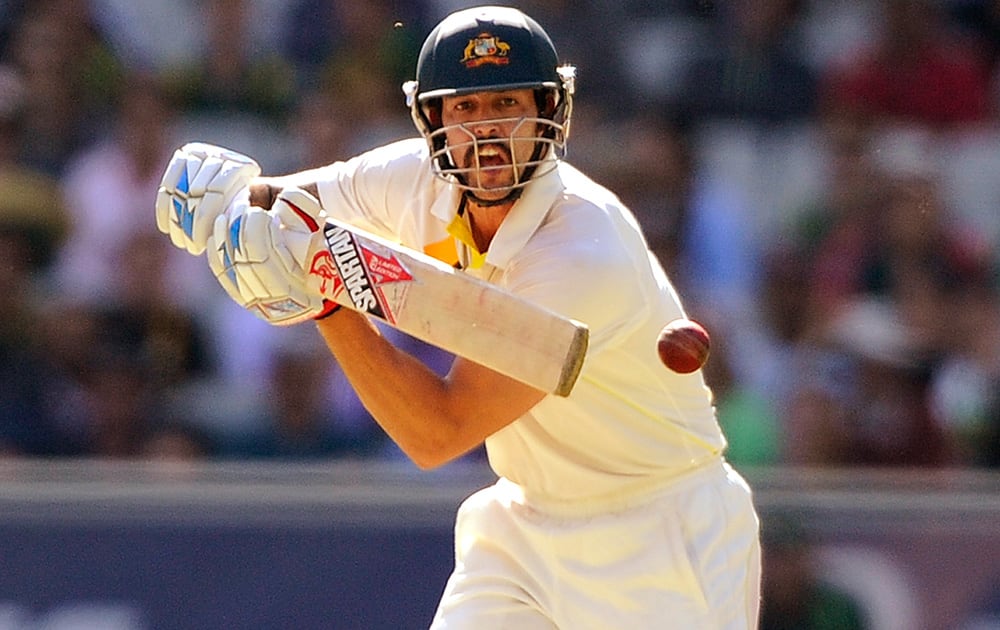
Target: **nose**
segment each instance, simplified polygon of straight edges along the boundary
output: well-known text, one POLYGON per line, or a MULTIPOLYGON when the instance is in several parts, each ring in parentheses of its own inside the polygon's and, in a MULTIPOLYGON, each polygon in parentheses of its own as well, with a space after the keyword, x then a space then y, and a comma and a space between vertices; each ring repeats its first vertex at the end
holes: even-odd
POLYGON ((500 137, 501 131, 500 126, 497 120, 485 120, 482 122, 478 122, 472 125, 474 133, 477 139, 492 138, 500 137))

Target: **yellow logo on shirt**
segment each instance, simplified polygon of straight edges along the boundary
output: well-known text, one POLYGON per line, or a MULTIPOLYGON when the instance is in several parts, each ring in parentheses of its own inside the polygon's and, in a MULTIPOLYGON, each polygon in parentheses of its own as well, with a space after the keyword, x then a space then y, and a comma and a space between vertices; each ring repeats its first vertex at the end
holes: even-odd
POLYGON ((438 260, 450 265, 455 266, 458 262, 458 257, 455 239, 452 235, 440 241, 426 245, 423 248, 424 253, 438 260))

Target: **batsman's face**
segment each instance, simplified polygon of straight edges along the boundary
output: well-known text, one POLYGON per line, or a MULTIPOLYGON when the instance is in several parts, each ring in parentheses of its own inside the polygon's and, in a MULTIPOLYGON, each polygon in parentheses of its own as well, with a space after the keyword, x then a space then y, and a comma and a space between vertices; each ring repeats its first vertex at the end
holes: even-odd
POLYGON ((495 198, 502 198, 517 181, 535 148, 538 128, 535 118, 539 115, 532 89, 486 92, 443 98, 441 120, 446 136, 446 142, 454 164, 464 173, 468 184, 487 192, 493 190, 495 198))

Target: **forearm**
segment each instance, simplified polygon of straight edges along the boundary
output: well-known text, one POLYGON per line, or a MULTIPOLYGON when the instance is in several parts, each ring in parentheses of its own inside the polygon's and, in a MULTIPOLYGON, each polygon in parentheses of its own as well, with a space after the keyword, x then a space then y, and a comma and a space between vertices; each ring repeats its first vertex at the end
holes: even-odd
POLYGON ((470 361, 457 358, 447 376, 441 377, 416 358, 393 346, 366 317, 345 308, 330 317, 317 322, 320 333, 364 405, 386 432, 417 465, 423 468, 432 468, 459 457, 480 444, 489 436, 518 419, 545 397, 545 393, 470 361))
POLYGON ((423 468, 432 468, 457 457, 476 446, 480 440, 478 436, 463 434, 463 411, 458 409, 450 390, 450 383, 412 356, 392 345, 366 317, 347 309, 343 309, 333 316, 317 322, 319 332, 362 402, 382 428, 417 465, 423 468))

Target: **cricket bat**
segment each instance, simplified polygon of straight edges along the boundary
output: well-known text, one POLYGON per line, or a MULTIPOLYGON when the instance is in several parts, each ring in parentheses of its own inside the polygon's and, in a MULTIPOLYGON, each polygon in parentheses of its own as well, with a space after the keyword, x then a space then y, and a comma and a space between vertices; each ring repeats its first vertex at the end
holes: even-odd
POLYGON ((547 392, 561 396, 568 396, 580 373, 588 347, 589 331, 585 324, 562 316, 510 293, 497 286, 464 273, 437 259, 337 220, 329 219, 322 228, 326 250, 311 255, 311 273, 324 279, 323 295, 338 303, 371 316, 409 335, 547 392))

